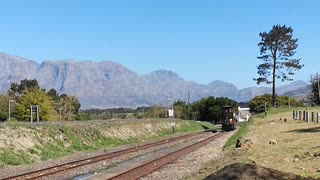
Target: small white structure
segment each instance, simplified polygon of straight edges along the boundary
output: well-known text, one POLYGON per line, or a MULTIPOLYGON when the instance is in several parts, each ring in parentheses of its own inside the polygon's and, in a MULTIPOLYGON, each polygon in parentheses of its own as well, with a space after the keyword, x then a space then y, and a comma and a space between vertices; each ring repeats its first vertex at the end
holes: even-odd
POLYGON ((168 110, 168 115, 170 118, 174 117, 174 111, 171 109, 168 110))
POLYGON ((236 116, 237 121, 240 122, 249 121, 250 109, 251 108, 241 108, 239 105, 238 110, 238 112, 236 116))

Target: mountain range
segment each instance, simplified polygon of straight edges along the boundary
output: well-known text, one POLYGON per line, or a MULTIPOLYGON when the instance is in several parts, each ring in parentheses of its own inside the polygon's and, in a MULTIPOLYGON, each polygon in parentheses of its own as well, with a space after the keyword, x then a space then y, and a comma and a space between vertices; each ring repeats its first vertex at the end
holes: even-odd
MULTIPOLYGON (((230 83, 218 80, 212 82, 206 85, 190 81, 186 81, 173 72, 165 70, 159 70, 143 75, 139 75, 118 63, 110 61, 99 62, 89 61, 59 60, 53 61, 44 61, 40 64, 34 61, 0 52, 0 93, 5 94, 10 87, 11 83, 19 82, 24 79, 36 79, 41 88, 49 89, 54 88, 61 94, 63 93, 76 96, 81 101, 82 109, 97 108, 126 107, 148 106, 154 104, 166 105, 169 97, 186 101, 188 92, 191 94, 191 101, 197 100, 203 97, 211 96, 218 97, 226 97, 241 102, 246 102, 255 96, 267 93, 271 93, 271 88, 265 87, 253 87, 242 89, 237 89, 237 87, 230 83)), ((294 83, 277 88, 277 94, 281 95, 298 96, 305 96, 310 93, 307 82, 301 81, 295 81, 294 83)))

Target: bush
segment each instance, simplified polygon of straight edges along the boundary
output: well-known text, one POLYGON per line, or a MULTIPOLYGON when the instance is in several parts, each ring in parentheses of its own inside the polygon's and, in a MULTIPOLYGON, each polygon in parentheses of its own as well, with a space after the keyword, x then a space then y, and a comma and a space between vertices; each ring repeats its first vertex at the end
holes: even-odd
POLYGON ((9 118, 8 117, 5 113, 1 112, 0 113, 0 121, 5 121, 9 118))

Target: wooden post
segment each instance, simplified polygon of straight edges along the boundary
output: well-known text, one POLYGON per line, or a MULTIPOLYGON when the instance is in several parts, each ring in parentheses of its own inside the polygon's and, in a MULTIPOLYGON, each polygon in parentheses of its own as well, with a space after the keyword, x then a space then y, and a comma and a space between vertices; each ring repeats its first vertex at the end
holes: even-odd
POLYGON ((36 109, 37 113, 36 111, 37 118, 37 123, 39 123, 39 105, 36 106, 36 109))
POLYGON ((310 112, 306 111, 306 121, 308 124, 309 120, 309 113, 310 112))
POLYGON ((320 114, 318 112, 317 114, 317 123, 319 123, 319 116, 320 114))
POLYGON ((299 113, 299 121, 301 121, 302 112, 300 110, 299 113))
POLYGON ((30 106, 30 116, 31 124, 33 121, 33 119, 32 114, 33 116, 32 111, 32 106, 30 106))
POLYGON ((295 111, 293 111, 293 120, 295 120, 295 111))
POLYGON ((306 113, 307 112, 303 111, 303 121, 305 121, 306 117, 306 113))
POLYGON ((314 122, 315 122, 314 119, 314 112, 311 112, 311 121, 314 122))

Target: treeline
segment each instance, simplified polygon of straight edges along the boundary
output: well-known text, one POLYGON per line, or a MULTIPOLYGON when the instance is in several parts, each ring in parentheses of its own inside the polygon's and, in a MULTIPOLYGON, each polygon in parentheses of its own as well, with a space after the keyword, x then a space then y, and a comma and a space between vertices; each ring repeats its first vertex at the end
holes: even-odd
POLYGON ((310 79, 311 87, 311 93, 309 97, 309 98, 312 103, 311 105, 320 105, 320 96, 319 92, 320 82, 319 83, 320 79, 318 72, 317 74, 313 75, 311 75, 311 81, 310 79))
MULTIPOLYGON (((187 102, 179 100, 174 102, 173 106, 174 110, 174 118, 181 119, 190 120, 194 120, 215 122, 219 121, 220 114, 220 110, 222 106, 233 106, 237 108, 238 104, 237 102, 227 98, 223 97, 216 98, 211 96, 209 97, 200 99, 200 100, 188 104, 187 102)), ((145 117, 156 118, 161 118, 168 117, 168 107, 165 107, 153 106, 146 112, 145 117)))
POLYGON ((140 119, 144 117, 145 111, 149 111, 151 107, 139 107, 134 109, 130 108, 125 108, 120 107, 120 108, 100 109, 90 109, 81 111, 80 116, 81 116, 80 120, 95 120, 99 119, 103 120, 108 119, 120 119, 135 118, 140 119))
POLYGON ((42 121, 60 121, 60 117, 62 121, 76 120, 79 116, 78 113, 81 105, 78 99, 74 96, 68 96, 67 94, 63 94, 59 95, 55 89, 51 89, 47 91, 45 89, 41 89, 36 79, 30 80, 25 79, 20 81, 20 84, 16 83, 12 83, 6 95, 0 95, 0 120, 3 121, 7 120, 9 117, 9 107, 10 109, 10 119, 13 119, 21 121, 30 121, 31 117, 36 120, 36 114, 30 112, 33 111, 30 107, 32 105, 39 107, 39 119, 42 121))
MULTIPOLYGON (((188 119, 192 120, 207 121, 219 120, 220 112, 221 107, 228 105, 236 107, 238 106, 238 103, 230 99, 222 97, 220 98, 210 97, 206 97, 208 98, 203 98, 199 100, 189 104, 183 101, 179 100, 173 103, 174 113, 174 118, 179 119, 183 119, 187 120, 188 119)), ((126 108, 100 109, 95 109, 85 110, 81 112, 81 116, 85 116, 84 119, 114 119, 112 118, 119 119, 134 118, 138 119, 145 118, 168 118, 168 111, 169 107, 165 107, 156 105, 149 107, 139 107, 134 109, 126 108)))
MULTIPOLYGON (((270 94, 264 94, 266 95, 256 96, 252 99, 249 102, 250 111, 254 113, 260 113, 271 108, 272 108, 272 95, 270 94)), ((304 106, 302 102, 294 98, 292 98, 288 96, 276 96, 275 99, 275 106, 276 108, 293 107, 300 107, 304 106)))

